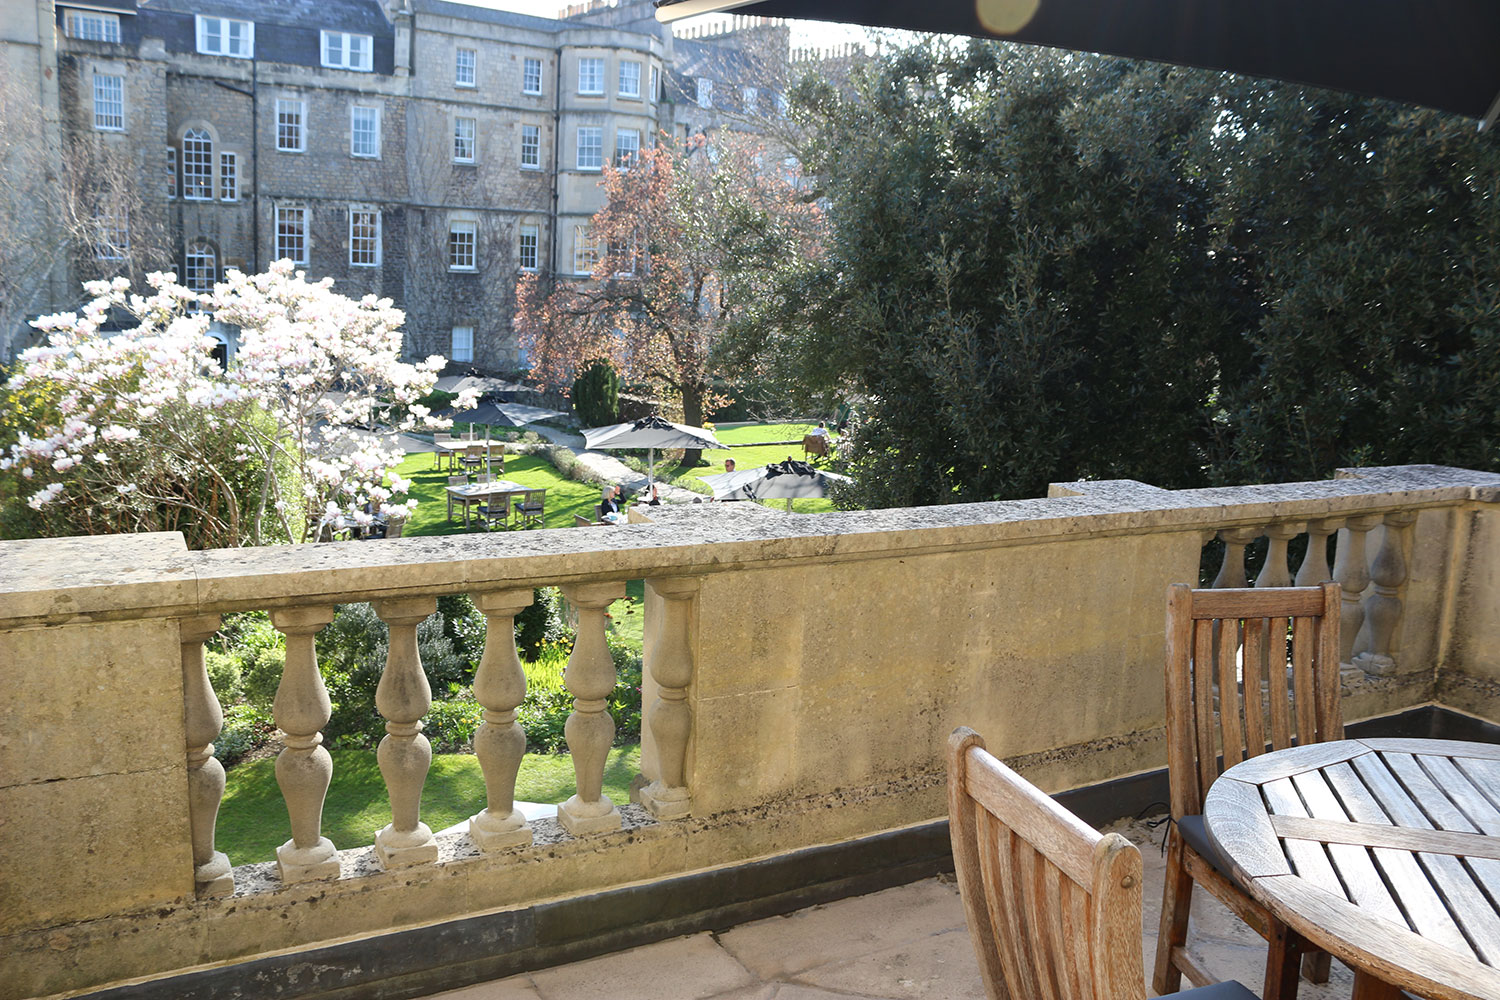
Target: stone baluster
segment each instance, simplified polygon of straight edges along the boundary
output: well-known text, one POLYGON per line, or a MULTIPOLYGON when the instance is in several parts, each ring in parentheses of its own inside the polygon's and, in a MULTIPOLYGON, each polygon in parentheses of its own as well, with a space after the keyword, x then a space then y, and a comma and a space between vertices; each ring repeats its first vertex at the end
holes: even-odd
POLYGON ((558 808, 558 820, 567 832, 576 836, 617 829, 623 824, 615 804, 602 794, 603 773, 616 727, 606 708, 615 684, 614 666, 606 641, 606 608, 615 600, 625 597, 625 584, 612 582, 564 586, 563 595, 578 611, 579 620, 574 647, 565 672, 565 684, 574 697, 574 709, 565 723, 565 738, 574 762, 577 792, 558 808))
POLYGON ((393 821, 376 833, 374 849, 377 861, 384 870, 435 862, 439 856, 436 841, 430 828, 420 821, 420 795, 431 764, 431 749, 420 720, 431 706, 430 688, 419 658, 417 627, 436 610, 436 598, 429 597, 380 600, 372 603, 378 616, 389 626, 388 656, 376 693, 376 707, 386 720, 386 732, 377 749, 377 760, 387 787, 393 821))
POLYGON ((1288 522, 1270 524, 1264 531, 1269 541, 1266 557, 1254 584, 1256 588, 1287 587, 1291 586, 1292 580, 1288 562, 1288 545, 1291 539, 1302 533, 1306 526, 1301 523, 1288 522))
POLYGON ((284 733, 284 747, 276 761, 276 775, 289 815, 293 837, 276 850, 281 881, 290 883, 339 877, 341 869, 334 844, 320 833, 323 807, 332 772, 331 758, 322 745, 321 731, 331 716, 331 702, 317 665, 314 636, 334 618, 333 606, 314 606, 271 611, 272 625, 286 636, 286 661, 273 703, 274 722, 284 733))
POLYGON ((1353 663, 1370 676, 1388 676, 1396 671, 1396 663, 1393 654, 1394 636, 1402 614, 1403 604, 1399 592, 1406 582, 1408 569, 1404 548, 1406 529, 1416 521, 1416 513, 1396 512, 1383 517, 1384 529, 1380 547, 1370 567, 1370 577, 1374 585, 1373 591, 1364 600, 1364 621, 1354 646, 1355 652, 1353 663))
POLYGON ((1364 618, 1362 596, 1370 581, 1368 558, 1366 551, 1367 532, 1381 521, 1381 514, 1348 517, 1339 533, 1335 558, 1334 579, 1341 586, 1341 663, 1352 663, 1354 642, 1361 629, 1364 618))
POLYGON ((526 695, 526 677, 515 648, 514 616, 534 602, 534 591, 528 588, 473 594, 474 603, 486 616, 487 629, 484 649, 473 686, 475 697, 485 709, 484 718, 474 738, 474 749, 484 774, 488 806, 469 820, 470 839, 484 852, 532 844, 533 836, 523 813, 514 805, 515 783, 526 749, 526 735, 517 721, 516 710, 526 695))
POLYGON ((686 784, 686 755, 692 720, 686 690, 694 675, 694 658, 691 637, 693 601, 699 590, 699 581, 691 578, 661 578, 646 581, 646 585, 662 600, 662 621, 645 658, 645 666, 659 690, 658 696, 646 710, 646 722, 655 741, 658 777, 641 791, 641 804, 654 816, 661 819, 684 817, 691 814, 691 796, 686 784))
POLYGON ((226 896, 233 894, 234 882, 227 855, 215 850, 215 826, 225 787, 225 771, 214 755, 213 741, 223 729, 223 713, 206 671, 204 643, 218 631, 222 623, 220 615, 212 614, 183 619, 179 622, 184 696, 184 713, 190 825, 196 894, 201 898, 226 896))
POLYGON ((1334 578, 1330 570, 1327 555, 1327 539, 1338 527, 1338 521, 1323 520, 1310 522, 1307 527, 1308 537, 1308 547, 1295 579, 1295 586, 1317 586, 1334 578))
POLYGON ((1225 544, 1224 560, 1212 585, 1213 589, 1236 588, 1248 587, 1244 557, 1246 546, 1261 534, 1261 529, 1252 527, 1242 527, 1220 530, 1217 537, 1225 544))

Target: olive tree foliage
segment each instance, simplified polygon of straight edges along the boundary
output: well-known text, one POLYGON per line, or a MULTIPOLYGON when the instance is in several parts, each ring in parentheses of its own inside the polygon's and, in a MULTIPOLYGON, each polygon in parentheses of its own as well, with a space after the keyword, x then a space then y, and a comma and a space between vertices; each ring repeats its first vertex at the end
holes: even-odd
POLYGON ((831 230, 821 259, 786 261, 753 316, 733 330, 734 355, 807 406, 848 398, 858 414, 844 453, 860 505, 879 506, 1039 496, 1053 480, 1133 478, 1172 488, 1270 478, 1319 478, 1350 462, 1452 461, 1483 467, 1495 465, 1495 142, 1441 114, 1194 70, 975 41, 961 46, 923 45, 876 62, 844 92, 804 80, 793 104, 804 131, 804 168, 821 182, 831 230), (1464 431, 1435 446, 1453 421, 1464 431))

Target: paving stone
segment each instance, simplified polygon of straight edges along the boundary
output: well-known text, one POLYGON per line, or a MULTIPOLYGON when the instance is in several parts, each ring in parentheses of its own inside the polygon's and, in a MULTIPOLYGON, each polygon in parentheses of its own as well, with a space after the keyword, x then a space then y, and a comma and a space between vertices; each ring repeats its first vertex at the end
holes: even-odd
POLYGON ((429 1000, 539 1000, 540 995, 532 984, 530 977, 525 975, 487 982, 468 987, 433 995, 429 1000))
POLYGON ((765 979, 780 979, 822 965, 880 951, 902 943, 920 941, 935 934, 965 926, 962 904, 955 885, 928 879, 916 883, 750 923, 721 934, 719 942, 747 968, 765 979))
POLYGON ((774 995, 774 1000, 867 1000, 868 995, 832 991, 798 984, 783 984, 774 995))
POLYGON ((756 978, 705 932, 535 973, 531 977, 542 1000, 700 1000, 757 984, 756 978))
POLYGON ((986 1000, 978 965, 966 928, 919 939, 861 957, 816 968, 797 975, 797 982, 830 990, 845 991, 865 996, 912 1000, 986 1000))

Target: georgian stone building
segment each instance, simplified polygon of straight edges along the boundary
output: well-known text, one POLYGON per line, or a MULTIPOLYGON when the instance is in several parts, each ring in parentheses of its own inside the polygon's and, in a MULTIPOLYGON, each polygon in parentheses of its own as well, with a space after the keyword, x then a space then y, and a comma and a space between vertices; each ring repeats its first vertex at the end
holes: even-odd
MULTIPOLYGON (((39 282, 29 315, 76 305, 79 280, 172 266, 191 287, 206 289, 230 267, 256 271, 285 256, 348 295, 388 295, 406 310, 409 354, 442 353, 460 365, 505 372, 521 363, 512 327, 514 286, 523 271, 589 274, 600 249, 588 235, 588 220, 602 206, 601 171, 659 140, 715 127, 753 91, 772 109, 784 84, 788 28, 741 17, 708 37, 680 40, 654 21, 650 0, 593 1, 554 21, 439 0, 19 0, 0 0, 6 63, 17 67, 7 104, 23 99, 54 144, 66 197, 74 238, 45 288, 39 282), (705 82, 712 71, 734 78, 705 82)), ((3 349, 7 357, 26 342, 24 329, 3 349)))

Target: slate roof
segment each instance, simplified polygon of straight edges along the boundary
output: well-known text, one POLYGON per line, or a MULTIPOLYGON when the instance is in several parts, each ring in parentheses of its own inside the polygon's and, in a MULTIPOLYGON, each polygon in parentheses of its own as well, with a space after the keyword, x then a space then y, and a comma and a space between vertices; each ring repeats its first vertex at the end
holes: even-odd
POLYGON ((377 0, 142 0, 139 10, 190 15, 203 14, 252 20, 258 24, 270 24, 314 30, 328 28, 375 35, 390 34, 392 29, 377 0))
POLYGON ((493 9, 465 3, 456 3, 449 0, 410 0, 413 13, 456 17, 531 30, 554 33, 570 30, 577 30, 596 26, 493 9))

